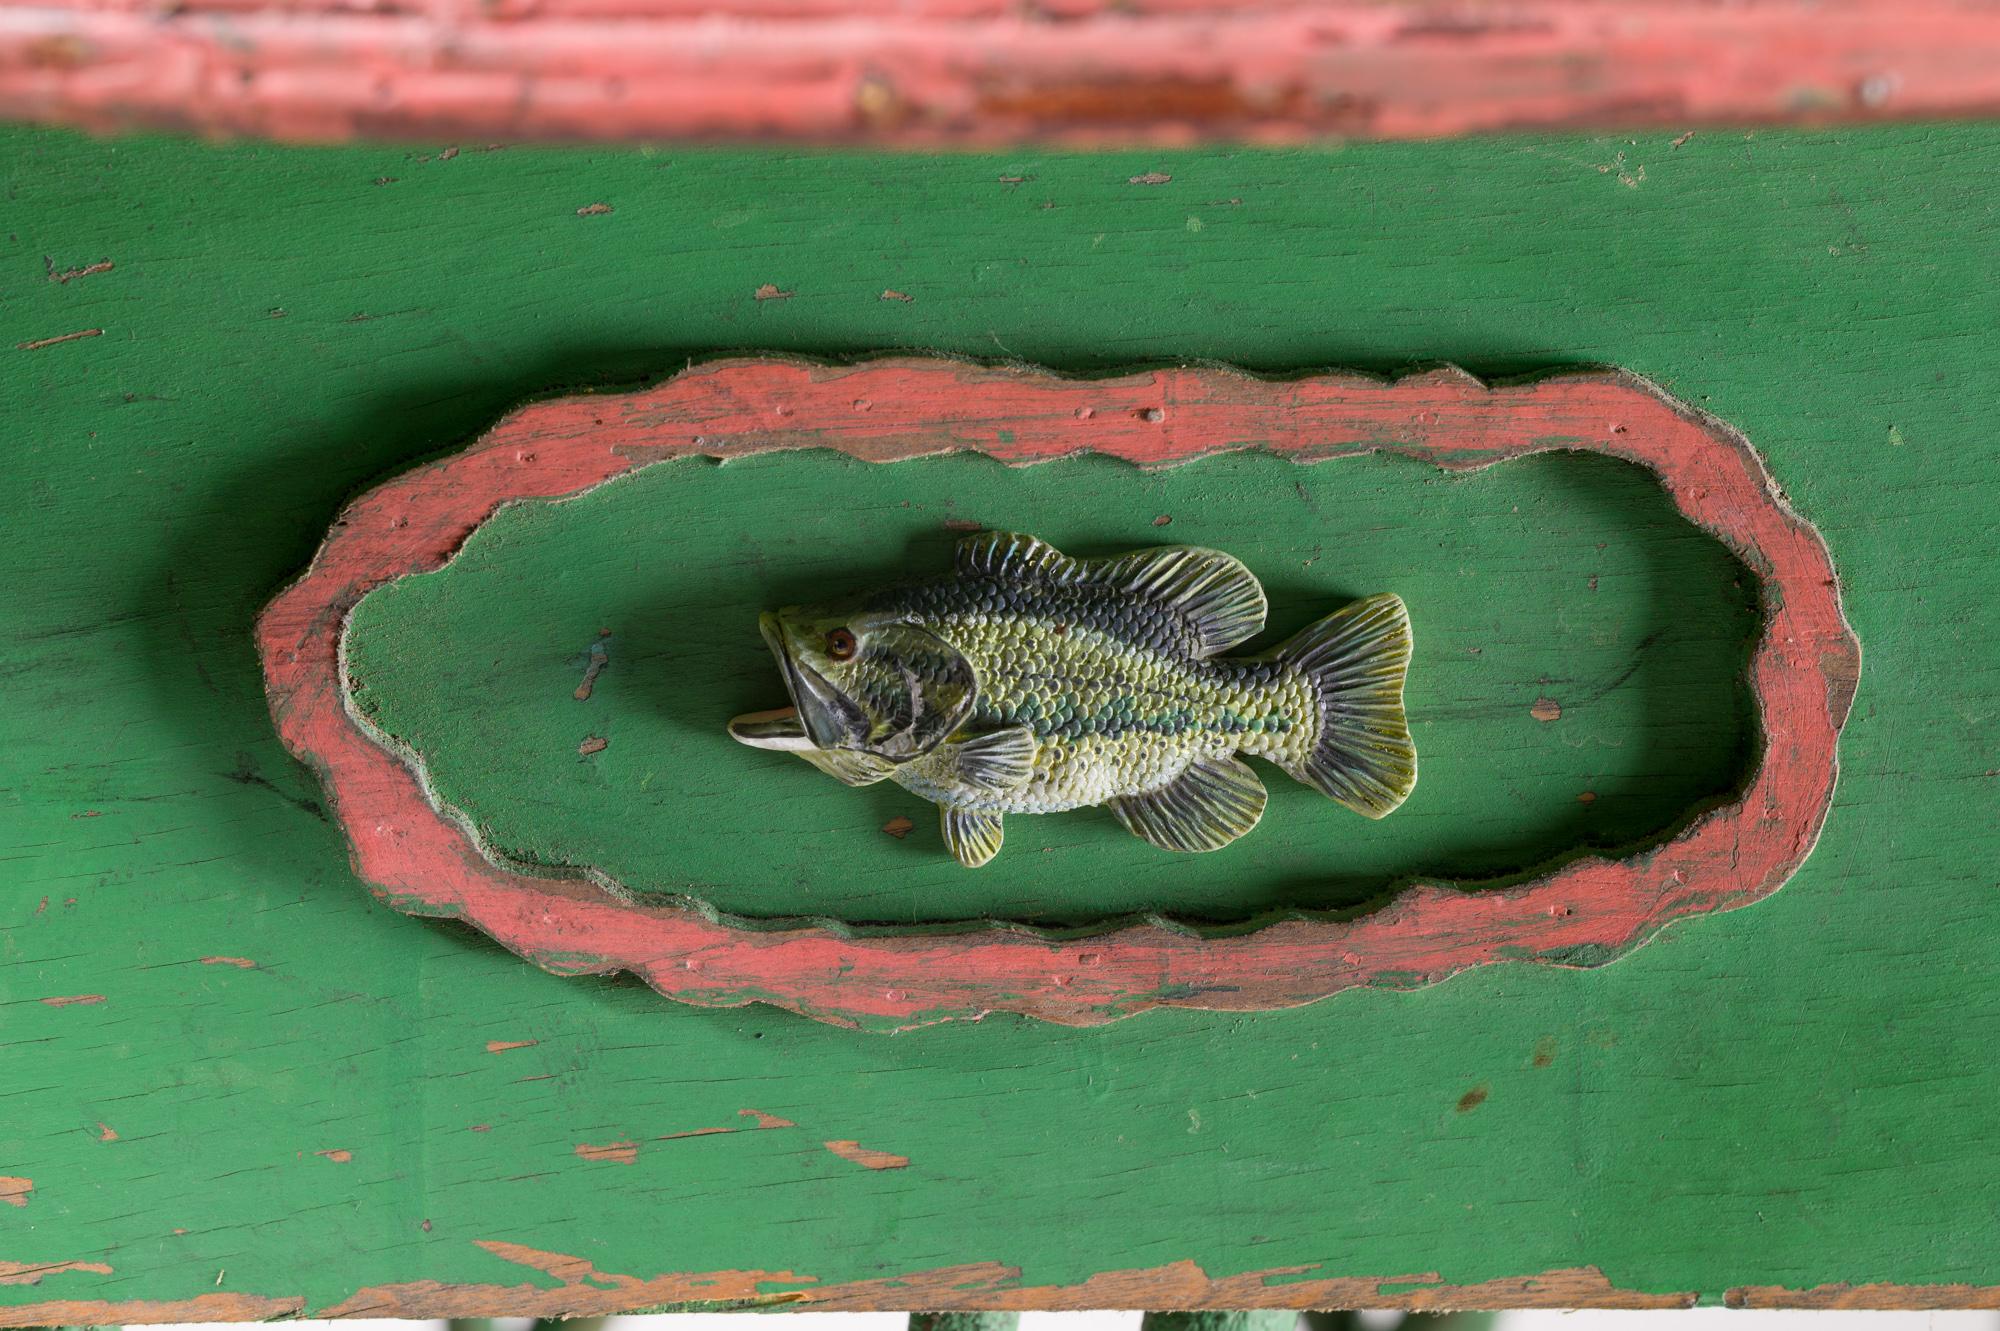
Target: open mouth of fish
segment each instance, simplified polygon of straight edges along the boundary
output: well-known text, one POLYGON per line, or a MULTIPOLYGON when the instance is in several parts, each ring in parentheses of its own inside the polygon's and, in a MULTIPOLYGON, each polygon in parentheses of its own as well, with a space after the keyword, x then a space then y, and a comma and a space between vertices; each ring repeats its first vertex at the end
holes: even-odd
POLYGON ((728 723, 728 733, 737 741, 753 747, 782 751, 797 751, 832 747, 839 737, 832 715, 835 692, 819 674, 793 659, 785 644, 775 615, 760 616, 760 630, 780 669, 792 705, 738 715, 728 723))

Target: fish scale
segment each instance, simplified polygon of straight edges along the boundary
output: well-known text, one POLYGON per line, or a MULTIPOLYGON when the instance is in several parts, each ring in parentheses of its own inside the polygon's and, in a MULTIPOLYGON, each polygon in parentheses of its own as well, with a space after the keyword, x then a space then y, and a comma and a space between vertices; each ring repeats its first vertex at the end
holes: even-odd
POLYGON ((1068 628, 1061 636, 1051 632, 1054 622, 1034 612, 1014 616, 943 613, 936 620, 942 632, 965 656, 981 683, 969 730, 1026 725, 1040 743, 1033 776, 1022 787, 1000 793, 955 792, 941 763, 918 764, 893 779, 929 800, 953 799, 963 807, 1002 812, 1053 813, 1098 804, 1117 793, 1154 788, 1185 768, 1192 757, 1242 752, 1283 762, 1302 760, 1318 728, 1312 691, 1303 676, 1272 661, 1173 660, 1095 628, 1068 628))

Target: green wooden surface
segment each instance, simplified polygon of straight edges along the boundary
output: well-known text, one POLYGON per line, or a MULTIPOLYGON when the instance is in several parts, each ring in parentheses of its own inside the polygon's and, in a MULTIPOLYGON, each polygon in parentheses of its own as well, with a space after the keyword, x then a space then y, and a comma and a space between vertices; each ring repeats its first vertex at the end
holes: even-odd
POLYGON ((1587 845, 1618 847, 1661 832, 1737 783, 1756 738, 1744 668, 1757 621, 1753 578, 1720 545, 1680 518, 1645 470, 1597 456, 1547 456, 1458 477, 1402 458, 1350 459, 1313 467, 1246 453, 1150 473, 1104 458, 1012 470, 972 456, 876 466, 826 452, 730 462, 677 461, 564 504, 518 504, 499 515, 440 573, 406 580, 363 602, 348 635, 348 666, 363 713, 421 755, 442 799, 470 813, 491 844, 523 862, 595 868, 638 890, 683 893, 748 918, 806 914, 906 923, 991 917, 1077 923, 1148 910, 1226 922, 1285 907, 1356 906, 1413 873, 1481 879, 1520 872, 1587 845), (744 749, 723 732, 730 715, 784 703, 783 684, 755 625, 760 608, 849 594, 948 569, 956 534, 945 521, 977 521, 1040 534, 1067 550, 1101 554, 1171 540, 1229 549, 1259 573, 1276 608, 1258 651, 1360 595, 1394 589, 1409 603, 1419 646, 1407 695, 1424 772, 1418 795, 1387 820, 1363 820, 1270 767, 1267 818, 1226 856, 1169 856, 1130 836, 1105 812, 1009 819, 1007 852, 974 874, 944 851, 932 806, 888 783, 857 792, 790 757, 744 749), (574 697, 596 649, 604 661, 585 700, 574 697), (898 816, 916 823, 901 840, 880 830, 898 816), (1532 711, 1549 698, 1567 706, 1550 722, 1532 711))
POLYGON ((1594 1263, 1619 1287, 1720 1296, 1743 1283, 2000 1281, 1999 899, 1995 866, 1994 354, 2000 128, 1507 141, 1280 152, 895 157, 677 152, 297 150, 7 135, 0 296, 5 537, 0 549, 0 1107, 0 1174, 33 1179, 24 1207, 0 1206, 0 1260, 108 1264, 0 1287, 0 1304, 244 1292, 332 1303, 360 1287, 407 1280, 553 1285, 474 1241, 511 1241, 635 1275, 757 1266, 838 1282, 992 1260, 1041 1285, 1190 1258, 1214 1276, 1284 1267, 1468 1282, 1594 1263), (1832 547, 1867 658, 1834 811, 1818 851, 1788 888, 1756 908, 1679 925, 1630 958, 1596 972, 1496 966, 1418 993, 1352 992, 1302 1011, 1243 1017, 1167 1011, 1084 1033, 1008 1019, 866 1038, 768 1011, 687 1011, 633 984, 548 977, 461 930, 396 916, 357 887, 312 783, 272 738, 248 636, 255 611, 307 558, 345 496, 469 435, 526 395, 655 374, 732 347, 836 356, 910 347, 1098 370, 1153 358, 1210 357, 1269 372, 1452 359, 1491 376, 1583 361, 1623 364, 1743 428, 1832 547), (757 1107, 798 1128, 662 1140, 757 1107), (868 1171, 822 1148, 836 1138, 909 1157, 907 1169, 868 1171), (630 1139, 633 1164, 574 1150, 630 1139))

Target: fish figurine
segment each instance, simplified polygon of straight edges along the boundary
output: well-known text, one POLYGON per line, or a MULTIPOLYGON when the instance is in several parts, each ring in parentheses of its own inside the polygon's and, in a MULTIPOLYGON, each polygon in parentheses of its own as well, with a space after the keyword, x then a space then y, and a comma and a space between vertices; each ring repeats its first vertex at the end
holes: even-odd
POLYGON ((1266 789, 1242 755, 1262 758, 1359 813, 1378 819, 1398 807, 1414 789, 1418 765, 1402 702, 1412 637, 1404 602, 1389 593, 1355 601, 1262 656, 1221 657, 1262 630, 1268 608, 1262 586, 1239 559, 1213 549, 1161 546, 1103 560, 1072 558, 1033 536, 986 531, 959 542, 949 576, 882 591, 843 608, 792 607, 761 615, 760 631, 779 664, 792 706, 735 717, 729 733, 747 746, 790 752, 851 786, 889 779, 940 807, 943 839, 962 866, 982 866, 1001 849, 1004 816, 1106 805, 1127 829, 1156 846, 1181 852, 1215 851, 1253 829, 1265 808, 1266 789))

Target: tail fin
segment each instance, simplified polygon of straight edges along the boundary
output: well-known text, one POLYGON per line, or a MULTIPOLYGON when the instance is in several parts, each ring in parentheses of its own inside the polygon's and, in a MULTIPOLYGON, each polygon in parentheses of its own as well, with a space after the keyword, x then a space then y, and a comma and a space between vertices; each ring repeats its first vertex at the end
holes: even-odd
POLYGON ((1407 726, 1402 696, 1412 646, 1407 610, 1398 596, 1386 593, 1358 601, 1304 630, 1277 650, 1275 659, 1300 670, 1314 686, 1320 706, 1320 731, 1312 751, 1300 764, 1285 766, 1291 775, 1367 817, 1380 818, 1397 808, 1413 790, 1417 779, 1417 754, 1407 726))

